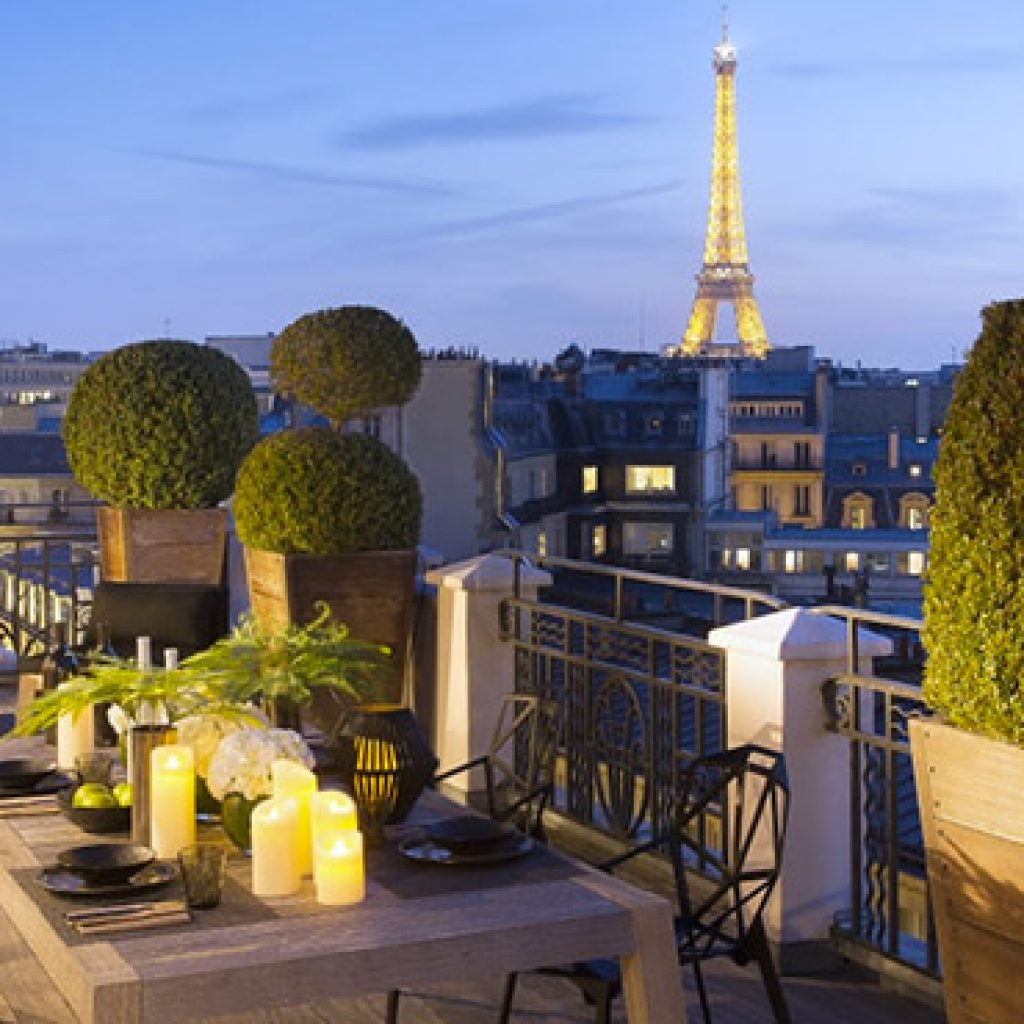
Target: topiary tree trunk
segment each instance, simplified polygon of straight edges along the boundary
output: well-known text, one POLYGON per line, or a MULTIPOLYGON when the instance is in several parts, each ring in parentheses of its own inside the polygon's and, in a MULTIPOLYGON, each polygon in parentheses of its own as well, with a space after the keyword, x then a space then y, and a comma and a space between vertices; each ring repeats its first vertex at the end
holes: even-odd
POLYGON ((931 556, 924 602, 925 629, 922 636, 928 651, 924 688, 925 699, 953 725, 1024 745, 1024 703, 1019 692, 1024 678, 1024 299, 991 304, 982 311, 983 328, 956 384, 935 469, 936 503, 931 516, 931 556))

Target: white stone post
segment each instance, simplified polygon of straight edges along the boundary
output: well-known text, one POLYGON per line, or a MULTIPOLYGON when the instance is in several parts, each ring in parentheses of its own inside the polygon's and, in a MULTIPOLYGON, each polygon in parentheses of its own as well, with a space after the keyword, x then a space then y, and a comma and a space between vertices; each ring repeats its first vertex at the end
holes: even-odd
MULTIPOLYGON (((780 881, 764 916, 768 936, 779 954, 783 969, 796 972, 825 965, 829 950, 826 944, 835 913, 848 908, 850 895, 850 771, 849 740, 825 730, 821 683, 846 672, 846 625, 836 619, 801 608, 792 608, 711 631, 708 642, 726 650, 728 746, 756 743, 784 753, 791 792, 789 823, 780 881)), ((858 633, 859 670, 869 675, 872 657, 891 653, 892 641, 861 627, 858 633)))
MULTIPOLYGON (((435 569, 426 573, 426 581, 437 586, 437 652, 435 721, 432 745, 443 771, 487 752, 496 722, 497 711, 503 696, 515 690, 513 645, 500 639, 499 603, 515 593, 515 566, 510 558, 487 554, 435 569)), ((520 594, 528 600, 536 600, 537 588, 551 584, 550 574, 522 562, 520 569, 520 594)), ((448 786, 467 796, 483 787, 482 771, 471 777, 462 774, 451 779, 448 786)))

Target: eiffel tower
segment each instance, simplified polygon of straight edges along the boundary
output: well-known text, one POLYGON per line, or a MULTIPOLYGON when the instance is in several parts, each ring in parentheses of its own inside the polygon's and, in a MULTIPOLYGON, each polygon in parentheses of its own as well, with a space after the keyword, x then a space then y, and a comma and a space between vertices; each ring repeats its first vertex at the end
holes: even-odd
POLYGON ((754 278, 749 269, 741 202, 736 123, 735 90, 736 49, 728 39, 728 21, 723 7, 722 40, 714 49, 713 65, 716 80, 715 123, 708 220, 702 269, 697 276, 697 292, 678 353, 687 357, 727 350, 733 355, 735 345, 713 345, 719 303, 728 301, 733 307, 740 355, 764 359, 770 347, 753 291, 754 278))

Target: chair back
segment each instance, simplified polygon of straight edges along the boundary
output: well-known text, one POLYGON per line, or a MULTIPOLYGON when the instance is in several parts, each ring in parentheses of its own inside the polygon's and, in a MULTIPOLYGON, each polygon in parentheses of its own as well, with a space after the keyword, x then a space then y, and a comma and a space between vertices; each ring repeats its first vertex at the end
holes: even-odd
POLYGON ((502 700, 497 722, 488 751, 488 813, 498 820, 513 820, 522 831, 535 836, 543 836, 542 815, 553 790, 555 761, 560 738, 560 718, 557 704, 536 695, 515 693, 506 695, 502 700))
POLYGON ((693 760, 683 768, 677 807, 669 842, 680 907, 677 926, 680 960, 687 961, 725 954, 744 964, 749 958, 749 941, 752 930, 759 928, 766 905, 776 885, 781 869, 789 806, 789 788, 783 754, 754 745, 747 745, 693 760), (689 883, 686 870, 695 868, 709 885, 707 889, 689 883))

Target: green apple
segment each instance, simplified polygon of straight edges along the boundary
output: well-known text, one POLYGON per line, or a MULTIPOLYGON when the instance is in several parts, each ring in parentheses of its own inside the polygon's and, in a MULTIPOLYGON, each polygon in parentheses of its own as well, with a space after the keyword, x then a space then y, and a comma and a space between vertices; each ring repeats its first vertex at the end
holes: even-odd
POLYGON ((116 784, 113 788, 112 793, 119 807, 129 807, 132 803, 132 789, 130 783, 124 781, 116 784))
POLYGON ((109 808, 118 806, 118 802, 115 796, 108 787, 100 783, 85 783, 77 788, 72 797, 72 805, 77 808, 109 808))

